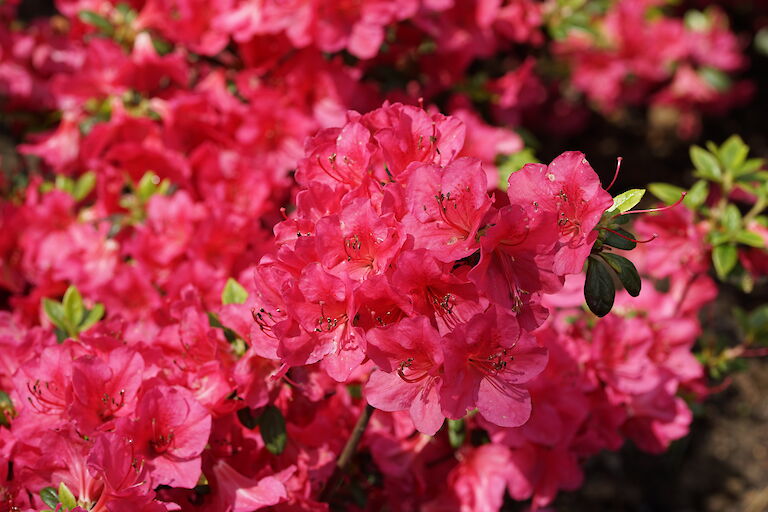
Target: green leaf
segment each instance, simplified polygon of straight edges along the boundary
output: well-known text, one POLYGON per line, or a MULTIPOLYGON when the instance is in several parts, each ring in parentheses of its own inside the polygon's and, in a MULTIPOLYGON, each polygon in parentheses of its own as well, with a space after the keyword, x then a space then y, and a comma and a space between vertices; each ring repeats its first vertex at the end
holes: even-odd
POLYGON ((510 175, 519 170, 525 165, 529 163, 538 163, 539 161, 534 155, 533 149, 527 147, 518 152, 507 156, 497 165, 499 172, 499 190, 506 191, 508 187, 508 180, 510 175))
POLYGON ((738 177, 747 180, 752 178, 751 174, 758 172, 764 165, 764 160, 760 158, 751 158, 746 160, 743 164, 736 169, 734 169, 734 175, 738 177))
POLYGON ((735 235, 735 240, 739 243, 753 247, 760 248, 764 248, 765 244, 763 238, 758 234, 751 231, 746 230, 742 230, 735 235))
POLYGON ((721 221, 723 226, 728 233, 734 233, 742 229, 742 216, 737 206, 733 204, 728 204, 722 217, 721 221))
POLYGON ((703 204, 706 200, 709 194, 709 186, 707 181, 703 180, 698 180, 691 188, 683 201, 686 206, 692 209, 695 209, 703 204))
POLYGON ((683 188, 673 185, 665 183, 656 182, 648 185, 648 190, 655 196, 666 204, 672 204, 679 200, 684 190, 683 188))
POLYGON ((56 326, 62 329, 65 329, 66 323, 66 316, 62 304, 57 301, 47 298, 42 298, 43 308, 50 321, 56 326))
POLYGON ((101 30, 105 35, 112 35, 114 32, 114 28, 108 20, 96 12, 88 10, 83 10, 78 13, 79 19, 85 23, 93 26, 101 30))
POLYGON ((16 415, 16 411, 11 398, 6 392, 0 390, 0 425, 8 427, 10 426, 10 418, 12 418, 16 415))
POLYGON ((40 492, 41 499, 45 504, 53 509, 59 504, 59 500, 57 492, 53 487, 44 487, 40 492))
POLYGON ((245 288, 241 285, 233 278, 229 278, 227 281, 222 293, 222 304, 241 304, 245 303, 249 295, 245 288))
POLYGON ((243 408, 238 410, 236 414, 241 424, 247 428, 251 430, 255 429, 259 424, 259 418, 253 415, 253 411, 248 407, 243 408))
POLYGON ((63 191, 73 195, 74 185, 73 180, 65 176, 61 175, 57 175, 55 179, 55 188, 63 191))
POLYGON ((287 439, 286 427, 284 418, 280 410, 272 404, 266 407, 259 420, 259 423, 261 435, 268 451, 273 454, 278 455, 284 450, 287 439))
POLYGON ((96 175, 93 171, 89 171, 80 176, 80 178, 74 183, 72 194, 75 200, 79 201, 85 199, 93 189, 96 183, 96 175))
POLYGON ((768 27, 763 27, 755 33, 754 42, 754 46, 757 52, 765 56, 768 56, 768 27))
POLYGON ((150 171, 145 173, 139 181, 136 188, 136 194, 142 202, 146 202, 153 195, 157 192, 158 187, 161 183, 159 176, 153 172, 150 171))
POLYGON ((609 313, 613 305, 615 296, 615 286, 611 274, 603 260, 598 259, 594 257, 589 257, 584 292, 587 305, 592 312, 599 317, 602 317, 609 313))
POLYGON ((75 328, 80 325, 84 315, 84 309, 82 297, 77 288, 72 285, 70 285, 67 289, 62 300, 63 310, 69 326, 75 328))
POLYGON ((608 209, 608 213, 617 210, 620 212, 625 212, 629 210, 639 203, 646 191, 645 189, 631 189, 614 197, 613 205, 608 209))
POLYGON ((58 489, 58 497, 61 504, 68 510, 73 509, 78 506, 76 498, 63 481, 61 482, 58 489))
POLYGON ((698 72, 701 78, 717 91, 722 92, 726 91, 732 86, 732 82, 728 74, 714 67, 705 66, 700 68, 698 72))
POLYGON ((739 169, 746 160, 750 149, 738 135, 731 135, 721 146, 718 153, 720 160, 725 168, 732 170, 739 169))
POLYGON ((449 442, 452 448, 457 449, 463 445, 466 437, 466 431, 464 419, 454 420, 448 419, 447 422, 449 442))
MULTIPOLYGON (((623 250, 631 250, 635 248, 637 244, 618 235, 609 231, 605 231, 605 236, 603 243, 612 247, 623 250)), ((626 230, 619 228, 615 229, 615 231, 628 238, 634 239, 634 235, 626 230)))
POLYGON ((93 308, 87 311, 83 320, 78 329, 80 333, 85 331, 97 323, 103 316, 105 312, 104 305, 100 303, 96 303, 93 308))
POLYGON ((712 256, 713 263, 717 274, 720 279, 723 281, 735 266, 738 259, 738 252, 735 244, 723 244, 717 246, 713 249, 712 256))
POLYGON ((638 271, 632 262, 628 259, 622 256, 606 252, 601 255, 605 260, 617 273, 622 284, 627 292, 633 297, 637 297, 641 290, 641 280, 638 271))
POLYGON ((716 157, 714 155, 700 147, 695 145, 690 148, 690 157, 700 177, 713 181, 720 181, 722 177, 722 171, 716 157))

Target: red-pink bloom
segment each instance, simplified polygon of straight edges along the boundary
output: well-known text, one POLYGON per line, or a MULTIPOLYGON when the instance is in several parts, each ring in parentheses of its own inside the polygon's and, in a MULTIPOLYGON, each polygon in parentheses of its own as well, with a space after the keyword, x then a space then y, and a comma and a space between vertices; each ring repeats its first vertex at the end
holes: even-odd
POLYGON ((402 176, 406 181, 406 201, 409 213, 403 220, 408 232, 414 236, 416 247, 428 249, 435 258, 445 262, 454 261, 470 255, 479 248, 476 236, 486 213, 493 202, 487 193, 487 179, 481 163, 477 160, 468 158, 460 158, 441 168, 435 165, 412 164, 402 176))
POLYGON ((72 378, 73 392, 73 400, 69 411, 82 434, 88 434, 105 424, 109 424, 117 418, 132 414, 136 405, 137 392, 142 382, 144 366, 144 361, 140 354, 132 350, 122 347, 111 352, 103 358, 88 355, 80 357, 73 362, 72 378))
POLYGON ((448 335, 444 347, 445 372, 441 395, 441 405, 446 416, 450 418, 460 418, 476 407, 483 418, 496 425, 512 427, 524 424, 530 416, 531 410, 530 396, 525 385, 545 368, 547 357, 547 349, 538 346, 533 338, 525 334, 521 335, 515 318, 491 308, 485 313, 477 315, 448 335))
POLYGON ((390 412, 408 410, 416 428, 421 432, 428 435, 434 435, 443 423, 444 417, 440 408, 439 398, 443 357, 441 349, 442 339, 426 317, 421 316, 413 318, 407 318, 388 328, 371 330, 367 334, 369 356, 380 369, 372 374, 365 388, 365 395, 369 403, 378 409, 390 412))
POLYGON ((136 453, 144 458, 153 487, 160 485, 166 485, 192 488, 196 484, 200 474, 201 454, 207 443, 211 427, 211 417, 207 410, 202 407, 188 390, 179 386, 168 386, 157 384, 151 388, 140 398, 134 417, 121 419, 117 426, 117 431, 133 440, 136 453))
POLYGON ((558 275, 579 273, 598 235, 594 230, 602 215, 613 203, 611 196, 602 188, 598 177, 581 152, 566 152, 557 157, 547 166, 540 164, 528 164, 520 170, 510 175, 509 180, 508 196, 511 204, 520 206, 532 217, 536 217, 540 208, 547 219, 540 224, 540 229, 549 230, 557 234, 557 245, 555 249, 553 271, 558 275))

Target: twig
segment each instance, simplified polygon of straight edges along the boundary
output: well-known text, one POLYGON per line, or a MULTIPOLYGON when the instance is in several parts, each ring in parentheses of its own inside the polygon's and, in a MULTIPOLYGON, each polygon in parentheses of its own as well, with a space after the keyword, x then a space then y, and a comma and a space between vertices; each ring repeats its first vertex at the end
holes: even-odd
POLYGON ((334 471, 320 494, 319 502, 327 502, 338 488, 342 481, 347 468, 356 451, 357 447, 368 424, 374 409, 371 405, 366 404, 344 448, 338 458, 334 471))

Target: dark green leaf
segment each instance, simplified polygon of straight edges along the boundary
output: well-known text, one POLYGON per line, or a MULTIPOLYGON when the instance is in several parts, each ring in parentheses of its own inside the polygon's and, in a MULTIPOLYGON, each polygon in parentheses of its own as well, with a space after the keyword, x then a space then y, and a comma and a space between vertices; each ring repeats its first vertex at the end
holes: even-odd
POLYGON ((41 501, 53 509, 59 504, 59 500, 57 491, 52 487, 44 487, 40 492, 41 501))
POLYGON ((466 429, 464 419, 456 420, 447 419, 447 423, 449 442, 452 448, 457 449, 462 446, 466 437, 466 429))
POLYGON ((250 408, 247 407, 237 410, 237 416, 241 424, 247 428, 252 430, 259 425, 259 419, 253 415, 253 412, 250 408))
POLYGON ((284 418, 281 412, 277 407, 271 405, 266 407, 260 418, 259 423, 262 438, 265 443, 267 450, 271 453, 278 455, 284 450, 287 439, 286 427, 284 418))
MULTIPOLYGON (((605 235, 604 244, 618 249, 627 250, 631 250, 635 248, 637 244, 634 242, 609 231, 605 231, 605 235)), ((634 239, 634 235, 623 229, 619 228, 614 231, 628 238, 634 239)))
POLYGON ((721 280, 726 278, 727 276, 736 265, 738 258, 738 253, 735 244, 723 244, 717 246, 713 249, 712 256, 713 263, 717 274, 721 280))
POLYGON ((590 310, 596 315, 600 317, 604 316, 609 313, 613 305, 615 296, 615 286, 609 269, 603 261, 591 256, 588 260, 588 266, 584 290, 586 302, 590 310))
POLYGON ((670 184, 657 182, 648 185, 648 190, 659 199, 667 204, 672 204, 679 200, 685 189, 670 184))
POLYGON ((637 270, 633 263, 625 257, 610 253, 602 253, 601 255, 606 261, 617 273, 622 284, 627 292, 634 297, 638 296, 641 290, 641 280, 637 270))
POLYGON ((222 293, 222 304, 241 304, 245 303, 248 297, 248 293, 243 286, 238 283, 235 279, 229 278, 227 281, 222 293))

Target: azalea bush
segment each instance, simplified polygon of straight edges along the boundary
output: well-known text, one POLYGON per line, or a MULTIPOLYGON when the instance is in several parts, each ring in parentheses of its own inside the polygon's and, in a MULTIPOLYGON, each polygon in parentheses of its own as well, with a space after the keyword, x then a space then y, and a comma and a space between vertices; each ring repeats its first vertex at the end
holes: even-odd
POLYGON ((725 287, 751 292, 768 276, 768 170, 738 136, 691 148, 692 187, 653 182, 647 189, 623 190, 620 169, 593 169, 586 154, 566 148, 546 164, 535 160, 536 138, 584 132, 595 116, 610 119, 632 112, 666 116, 683 141, 698 136, 702 121, 748 102, 755 88, 746 76, 748 39, 731 31, 726 11, 713 6, 630 0, 360 0, 56 1, 54 15, 31 15, 23 2, 0 3, 0 103, 4 141, 0 193, 0 511, 318 510, 435 510, 494 511, 516 500, 538 510, 583 484, 585 460, 628 443, 658 454, 689 432, 692 404, 712 394, 743 357, 765 355, 766 308, 736 310, 740 339, 718 337, 702 315, 725 287))

